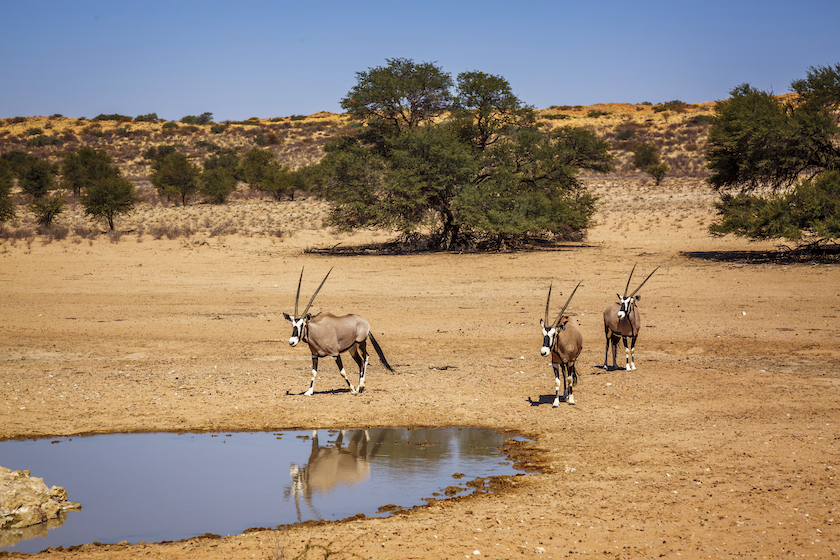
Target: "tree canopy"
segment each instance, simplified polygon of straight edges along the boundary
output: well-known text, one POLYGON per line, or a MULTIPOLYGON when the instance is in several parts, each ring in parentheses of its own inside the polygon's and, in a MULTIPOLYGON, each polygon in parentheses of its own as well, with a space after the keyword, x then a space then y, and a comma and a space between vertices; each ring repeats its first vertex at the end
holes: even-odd
POLYGON ((459 247, 475 236, 494 239, 497 247, 524 236, 550 232, 566 234, 585 230, 594 211, 595 199, 576 177, 584 169, 606 173, 612 166, 607 144, 589 132, 568 127, 547 131, 538 126, 532 109, 520 102, 504 78, 476 71, 458 74, 457 87, 449 75, 432 63, 418 64, 406 59, 388 59, 388 65, 357 74, 358 82, 342 101, 342 106, 363 125, 355 134, 343 136, 325 146, 326 155, 319 165, 319 194, 334 204, 330 222, 343 228, 386 227, 408 234, 427 227, 433 233, 433 246, 441 248, 459 247))
POLYGON ((446 113, 451 108, 451 98, 450 89, 453 84, 450 76, 432 63, 416 63, 411 60, 402 58, 386 59, 388 66, 372 68, 357 73, 357 83, 341 101, 341 106, 354 119, 367 122, 373 120, 380 119, 386 122, 398 132, 403 132, 446 113))
POLYGON ((792 82, 791 89, 794 95, 781 98, 742 83, 730 92, 731 97, 717 104, 709 135, 708 166, 712 173, 709 182, 722 195, 717 205, 719 219, 709 227, 713 234, 733 233, 752 238, 781 238, 809 243, 818 243, 840 237, 840 220, 836 198, 840 181, 840 114, 840 64, 832 66, 808 68, 806 78, 792 82))

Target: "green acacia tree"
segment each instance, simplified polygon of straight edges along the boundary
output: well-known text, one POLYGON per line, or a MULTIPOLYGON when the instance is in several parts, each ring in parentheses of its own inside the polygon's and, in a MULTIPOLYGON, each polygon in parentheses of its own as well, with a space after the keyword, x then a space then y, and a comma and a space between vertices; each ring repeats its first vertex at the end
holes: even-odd
POLYGON ((112 232, 115 227, 114 221, 117 216, 129 214, 139 201, 134 184, 122 176, 117 168, 114 173, 104 174, 88 186, 81 198, 81 203, 85 210, 86 215, 99 219, 105 220, 112 232))
POLYGON ((96 182, 108 176, 119 173, 119 169, 113 165, 113 160, 106 152, 87 147, 82 147, 77 151, 66 154, 62 160, 61 171, 61 183, 62 187, 73 192, 77 197, 96 182))
POLYGON ((189 160, 183 153, 172 153, 154 162, 150 180, 159 193, 169 196, 181 197, 182 206, 186 206, 187 199, 199 191, 199 182, 200 168, 189 160))
POLYGON ((721 194, 717 203, 718 219, 710 227, 710 232, 719 235, 730 233, 760 239, 782 238, 806 244, 818 245, 840 237, 837 197, 840 162, 840 64, 832 66, 809 68, 806 78, 792 82, 791 89, 797 95, 782 99, 744 84, 732 89, 730 98, 717 104, 709 134, 707 160, 711 175, 708 182, 721 194))
POLYGON ((38 199, 46 196, 56 188, 56 178, 58 173, 57 166, 39 158, 34 158, 29 160, 19 173, 19 186, 23 192, 29 195, 34 199, 38 199))
POLYGON ((30 211, 35 215, 36 221, 39 225, 48 228, 52 227, 54 221, 65 209, 65 199, 63 195, 59 193, 53 193, 34 198, 30 204, 30 211))
POLYGON ((233 171, 228 168, 222 167, 216 167, 214 168, 205 168, 201 173, 199 177, 199 192, 209 197, 210 201, 214 204, 224 204, 232 193, 236 190, 237 180, 233 171))
MULTIPOLYGON (((466 236, 493 236, 500 247, 513 238, 537 233, 585 229, 594 210, 594 199, 576 178, 581 168, 604 172, 612 167, 606 144, 587 131, 564 128, 545 133, 536 124, 533 111, 516 99, 505 79, 477 71, 459 74, 457 96, 435 89, 433 109, 425 114, 428 118, 409 118, 416 112, 406 103, 396 103, 393 91, 399 91, 402 99, 420 99, 429 92, 421 87, 430 67, 398 59, 379 72, 391 71, 385 87, 380 93, 368 73, 359 73, 360 83, 342 102, 346 108, 356 107, 354 118, 364 121, 361 133, 345 136, 327 145, 325 157, 320 164, 319 193, 334 204, 330 222, 343 227, 389 227, 407 234, 427 225, 437 228, 432 242, 436 247, 449 248, 463 244, 466 236), (355 106, 363 89, 366 110, 355 106), (414 77, 410 71, 420 68, 422 80, 414 77), (448 113, 448 119, 433 118, 448 113)), ((453 83, 439 68, 434 67, 441 89, 453 83)))

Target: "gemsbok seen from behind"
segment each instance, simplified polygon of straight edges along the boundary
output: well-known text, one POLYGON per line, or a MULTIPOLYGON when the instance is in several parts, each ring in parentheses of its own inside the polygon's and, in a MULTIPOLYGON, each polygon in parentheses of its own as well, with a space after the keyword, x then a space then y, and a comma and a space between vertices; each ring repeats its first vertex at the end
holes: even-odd
POLYGON ((555 389, 556 395, 552 407, 558 407, 560 402, 560 377, 561 371, 563 378, 563 397, 566 402, 571 405, 575 404, 573 393, 573 388, 577 381, 577 375, 575 363, 582 349, 583 341, 582 333, 576 320, 565 315, 566 310, 580 283, 580 281, 569 297, 556 319, 550 325, 548 321, 550 300, 552 285, 549 289, 545 312, 545 319, 540 321, 543 337, 543 344, 540 352, 542 356, 551 356, 552 366, 555 377, 555 389))
POLYGON ((624 291, 624 296, 618 295, 619 301, 611 304, 605 309, 603 313, 606 342, 605 360, 603 368, 608 370, 608 360, 611 343, 612 351, 613 369, 618 369, 616 358, 617 346, 620 338, 624 344, 626 362, 624 368, 628 371, 637 369, 634 362, 635 354, 635 346, 642 324, 641 316, 637 304, 641 296, 636 294, 659 267, 653 270, 643 282, 628 296, 627 293, 636 265, 634 265, 624 291), (628 347, 628 337, 630 341, 628 347))
POLYGON ((312 359, 312 372, 309 389, 303 395, 312 396, 320 357, 333 357, 353 396, 362 392, 365 386, 365 378, 369 357, 366 340, 370 340, 383 366, 389 371, 393 371, 372 333, 368 321, 357 315, 351 314, 338 317, 330 313, 319 313, 313 317, 308 312, 315 298, 330 274, 332 267, 309 301, 302 313, 298 315, 298 305, 303 273, 302 268, 296 295, 294 315, 283 314, 286 320, 291 322, 293 326, 292 335, 288 341, 293 348, 301 341, 306 342, 310 348, 312 359), (340 354, 348 351, 359 367, 359 383, 356 388, 347 376, 340 354))

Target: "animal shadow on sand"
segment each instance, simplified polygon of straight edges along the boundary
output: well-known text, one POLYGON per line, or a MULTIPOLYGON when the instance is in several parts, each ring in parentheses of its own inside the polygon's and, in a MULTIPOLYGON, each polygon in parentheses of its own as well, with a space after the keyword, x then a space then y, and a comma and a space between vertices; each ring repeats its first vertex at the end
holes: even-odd
MULTIPOLYGON (((312 396, 325 395, 350 394, 350 388, 339 388, 337 389, 324 390, 318 391, 314 391, 312 396)), ((292 392, 291 390, 287 390, 286 393, 287 396, 304 396, 306 391, 298 392, 292 392)), ((359 394, 363 394, 366 390, 360 392, 359 394)))
MULTIPOLYGON (((546 404, 550 406, 553 405, 556 394, 548 394, 546 395, 541 395, 535 400, 528 396, 528 401, 530 404, 530 406, 538 406, 546 404)), ((565 403, 567 401, 561 395, 561 402, 565 403)))

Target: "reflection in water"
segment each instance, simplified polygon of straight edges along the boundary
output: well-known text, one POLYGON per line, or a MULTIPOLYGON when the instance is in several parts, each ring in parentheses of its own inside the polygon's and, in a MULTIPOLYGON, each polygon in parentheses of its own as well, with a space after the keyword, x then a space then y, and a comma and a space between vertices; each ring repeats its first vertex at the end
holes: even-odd
POLYGON ((176 541, 207 533, 222 535, 239 534, 251 527, 271 527, 314 519, 343 519, 361 513, 367 516, 387 516, 379 507, 392 504, 409 509, 454 484, 462 486, 476 477, 518 474, 500 452, 506 436, 488 430, 468 428, 430 430, 383 429, 213 434, 144 433, 0 442, 2 466, 15 470, 25 470, 65 487, 74 501, 84 504, 82 510, 63 515, 64 524, 45 524, 14 532, 0 531, 0 549, 33 554, 46 548, 94 543, 176 541), (453 473, 463 473, 465 477, 454 480, 453 473))
POLYGON ((60 511, 57 518, 50 519, 45 522, 21 528, 0 530, 0 549, 4 549, 13 547, 22 541, 40 538, 42 539, 46 537, 50 530, 60 527, 63 525, 67 517, 67 511, 60 511))
POLYGON ((379 448, 385 435, 385 430, 380 430, 380 438, 368 456, 368 444, 370 440, 369 430, 353 430, 348 446, 342 448, 345 430, 340 431, 334 445, 321 447, 319 443, 318 432, 314 430, 311 437, 312 447, 308 463, 302 468, 296 463, 291 463, 290 468, 292 484, 285 494, 288 498, 290 489, 294 496, 298 522, 303 520, 299 500, 303 499, 317 518, 324 519, 313 504, 313 491, 324 495, 328 494, 335 485, 357 485, 370 477, 370 462, 379 448))

